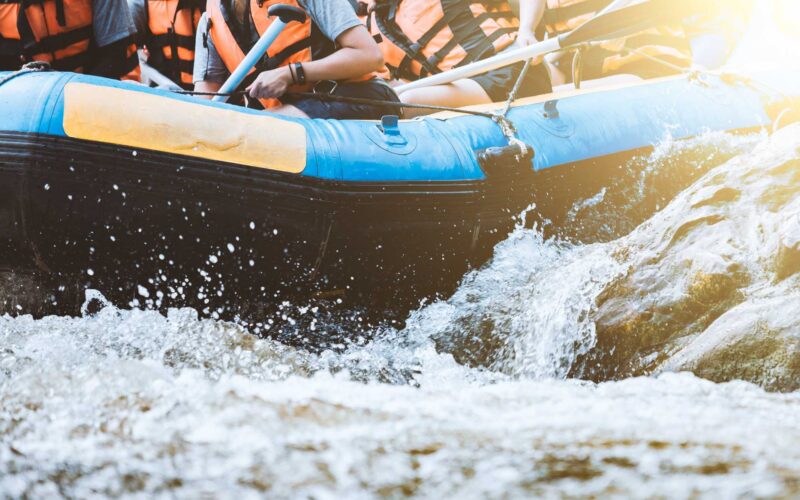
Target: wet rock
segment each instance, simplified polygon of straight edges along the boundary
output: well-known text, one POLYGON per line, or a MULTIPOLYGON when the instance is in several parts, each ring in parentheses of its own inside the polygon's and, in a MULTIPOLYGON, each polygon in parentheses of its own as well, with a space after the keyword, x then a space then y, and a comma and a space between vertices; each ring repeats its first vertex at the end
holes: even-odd
POLYGON ((800 389, 800 292, 799 279, 780 287, 770 289, 729 310, 704 331, 659 367, 660 371, 686 370, 708 379, 719 382, 741 379, 757 382, 767 389, 777 391, 794 391, 800 389))
MULTIPOLYGON (((458 291, 447 300, 432 304, 411 315, 404 337, 415 330, 434 340, 439 351, 449 353, 460 363, 518 377, 572 377, 601 381, 648 374, 669 369, 692 369, 718 381, 742 378, 776 390, 792 389, 795 324, 766 329, 740 327, 736 343, 727 339, 706 356, 686 363, 671 363, 673 355, 713 333, 734 312, 754 315, 751 323, 758 326, 761 315, 780 316, 791 309, 785 305, 770 311, 766 302, 760 308, 746 307, 752 300, 778 290, 789 301, 800 289, 795 285, 800 265, 800 124, 783 130, 771 137, 764 137, 747 152, 711 170, 679 194, 660 211, 627 235, 606 243, 587 244, 546 237, 544 231, 519 227, 495 249, 495 256, 486 266, 466 276, 458 291)), ((653 165, 662 166, 681 161, 680 157, 655 161, 653 165)), ((575 213, 581 216, 589 209, 584 202, 575 213)))
POLYGON ((573 366, 572 375, 600 381, 667 370, 688 370, 717 381, 744 379, 774 390, 793 390, 800 387, 800 343, 800 282, 796 278, 800 263, 800 125, 781 131, 750 154, 744 155, 710 172, 678 197, 660 213, 626 237, 616 241, 616 253, 628 268, 626 273, 608 284, 598 298, 594 318, 597 334, 596 345, 573 366))

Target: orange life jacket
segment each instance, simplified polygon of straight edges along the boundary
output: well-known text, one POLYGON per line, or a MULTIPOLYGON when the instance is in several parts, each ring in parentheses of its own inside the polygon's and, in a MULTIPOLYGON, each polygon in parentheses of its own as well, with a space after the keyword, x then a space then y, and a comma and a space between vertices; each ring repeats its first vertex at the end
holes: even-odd
POLYGON ((2 36, 3 52, 8 55, 13 54, 20 64, 34 60, 48 62, 55 69, 67 71, 78 71, 88 64, 89 50, 92 45, 93 27, 92 0, 12 0, 0 3, 0 36, 2 36))
MULTIPOLYGON (((209 20, 209 34, 221 58, 229 71, 233 71, 243 60, 246 52, 269 27, 274 20, 266 14, 272 5, 282 4, 301 8, 296 0, 249 0, 249 15, 245 14, 245 24, 252 22, 257 32, 248 37, 247 30, 240 30, 233 28, 238 23, 230 21, 234 14, 228 12, 221 0, 208 0, 207 13, 209 20)), ((326 57, 336 51, 335 42, 326 38, 315 24, 309 15, 304 23, 291 23, 286 26, 281 34, 269 48, 265 57, 251 72, 270 70, 297 62, 307 62, 326 57)), ((289 92, 307 92, 313 89, 315 82, 308 81, 303 85, 291 85, 289 92)), ((276 99, 260 99, 262 105, 267 109, 277 106, 281 103, 276 99)), ((349 81, 365 81, 376 77, 377 73, 370 73, 349 81)))
POLYGON ((598 12, 611 4, 614 0, 547 0, 545 10, 542 21, 545 27, 546 32, 552 37, 571 31, 589 20, 598 12))
POLYGON ((372 34, 382 36, 381 48, 392 78, 413 80, 452 69, 494 55, 509 46, 515 41, 519 23, 506 0, 377 0, 369 25, 372 34))
MULTIPOLYGON (((93 21, 92 0, 1 0, 0 5, 0 54, 6 62, 14 60, 16 68, 28 61, 41 61, 49 63, 55 70, 81 72, 91 63, 92 52, 95 47, 93 40, 93 21)), ((131 45, 126 53, 129 64, 124 67, 129 72, 121 78, 138 80, 139 68, 135 45, 131 45)))
MULTIPOLYGON (((627 73, 638 74, 643 67, 647 66, 647 73, 640 76, 654 76, 653 69, 666 75, 673 72, 667 66, 661 65, 649 58, 654 58, 684 68, 690 67, 692 62, 691 46, 682 25, 670 25, 647 30, 629 36, 599 44, 599 50, 589 50, 587 56, 601 57, 602 60, 592 61, 588 64, 599 69, 600 74, 588 76, 592 78, 627 73)), ((544 14, 543 23, 548 36, 555 37, 572 30, 589 20, 599 11, 611 4, 613 0, 547 0, 547 7, 544 14)))
POLYGON ((150 54, 149 63, 167 77, 185 87, 191 86, 195 53, 195 40, 197 28, 202 14, 205 10, 206 0, 148 0, 147 7, 149 34, 144 42, 150 54))

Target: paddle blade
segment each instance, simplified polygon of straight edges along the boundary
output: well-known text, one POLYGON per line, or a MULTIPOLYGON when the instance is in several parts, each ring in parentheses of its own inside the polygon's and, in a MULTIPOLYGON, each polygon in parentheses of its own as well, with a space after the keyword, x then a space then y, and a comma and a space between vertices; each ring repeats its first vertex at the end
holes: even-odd
POLYGON ((631 35, 656 26, 678 21, 695 13, 701 9, 702 1, 698 0, 645 0, 640 3, 602 14, 585 23, 574 30, 559 37, 560 45, 566 47, 582 43, 594 41, 607 40, 631 35))

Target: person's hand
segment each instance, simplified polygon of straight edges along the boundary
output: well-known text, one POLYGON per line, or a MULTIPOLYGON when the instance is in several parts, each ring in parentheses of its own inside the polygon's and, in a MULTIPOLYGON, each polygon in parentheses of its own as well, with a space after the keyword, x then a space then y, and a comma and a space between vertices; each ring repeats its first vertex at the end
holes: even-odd
POLYGON ((283 96, 287 91, 292 82, 292 78, 288 66, 262 72, 246 90, 251 98, 262 99, 277 98, 283 96))
POLYGON ((521 28, 518 32, 517 36, 516 43, 518 47, 525 47, 539 42, 534 32, 528 29, 521 28))
MULTIPOLYGON (((518 48, 526 47, 534 44, 539 42, 536 36, 532 31, 527 29, 521 28, 518 32, 516 41, 515 43, 518 48)), ((536 65, 540 64, 543 60, 541 56, 531 59, 531 65, 536 65)))

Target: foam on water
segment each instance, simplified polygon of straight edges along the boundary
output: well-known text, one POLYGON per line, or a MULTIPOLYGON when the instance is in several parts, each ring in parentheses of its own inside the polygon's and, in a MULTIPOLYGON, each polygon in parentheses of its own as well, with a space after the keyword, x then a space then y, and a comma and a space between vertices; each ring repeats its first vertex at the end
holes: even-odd
POLYGON ((533 495, 621 494, 681 496, 710 492, 730 496, 746 493, 759 496, 799 494, 800 466, 800 394, 776 395, 744 382, 716 385, 685 374, 601 384, 559 380, 511 380, 456 364, 451 357, 418 344, 413 349, 418 362, 412 385, 354 381, 346 372, 325 370, 326 361, 265 340, 256 340, 231 325, 199 320, 190 311, 174 311, 166 318, 150 312, 106 310, 86 318, 2 318, 3 368, 0 410, 0 490, 11 496, 127 494, 196 496, 202 494, 343 497, 459 495, 467 498, 533 495))
MULTIPOLYGON (((676 370, 710 363, 705 357, 735 333, 755 340, 765 330, 787 340, 799 335, 797 322, 775 312, 799 310, 796 267, 774 284, 771 257, 781 245, 792 249, 792 226, 780 217, 794 217, 795 190, 783 190, 781 208, 768 213, 753 205, 724 205, 777 236, 745 235, 749 244, 736 252, 755 278, 744 285, 740 301, 725 301, 726 313, 693 341, 660 352, 674 357, 659 365, 662 375, 596 383, 567 379, 591 357, 627 347, 607 344, 598 317, 612 296, 625 297, 619 286, 657 253, 670 271, 673 256, 660 245, 701 200, 707 199, 708 183, 733 182, 759 200, 758 186, 744 181, 777 172, 792 176, 800 145, 800 127, 763 141, 755 151, 711 172, 632 234, 610 242, 582 243, 551 238, 521 222, 484 268, 469 274, 453 297, 427 305, 411 315, 404 330, 377 331, 374 340, 340 351, 315 354, 252 336, 236 325, 199 318, 193 310, 171 310, 166 317, 150 311, 124 311, 108 306, 98 292, 88 292, 82 318, 0 317, 0 493, 9 496, 196 496, 201 495, 339 498, 460 496, 464 498, 597 495, 686 497, 707 494, 724 496, 800 496, 800 393, 776 394, 746 382, 716 384, 676 370)), ((656 277, 676 279, 657 297, 667 303, 680 293, 685 276, 676 272, 656 277)), ((701 225, 691 240, 710 245, 719 228, 701 225)), ((601 195, 576 206, 575 217, 604 203, 601 195)), ((791 368, 797 356, 788 353, 781 366, 791 368)), ((748 352, 750 362, 758 361, 764 350, 748 352)), ((710 252, 697 258, 715 264, 710 252)), ((664 162, 665 147, 652 160, 664 162)))

